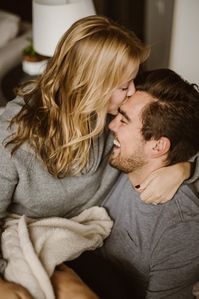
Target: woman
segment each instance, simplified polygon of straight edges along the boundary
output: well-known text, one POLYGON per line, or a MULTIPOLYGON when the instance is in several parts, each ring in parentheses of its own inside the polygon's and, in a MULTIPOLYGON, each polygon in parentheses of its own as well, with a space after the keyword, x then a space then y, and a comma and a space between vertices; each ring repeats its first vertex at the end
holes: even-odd
MULTIPOLYGON (((96 205, 100 205, 106 195, 117 180, 118 172, 107 164, 107 155, 112 146, 112 136, 108 133, 109 114, 116 114, 119 106, 126 97, 131 95, 135 91, 133 80, 137 74, 140 64, 144 62, 149 55, 149 51, 134 34, 104 17, 92 16, 80 20, 73 24, 60 41, 52 58, 49 62, 46 70, 40 78, 23 86, 19 91, 16 99, 8 104, 0 120, 0 217, 2 221, 7 212, 22 214, 34 218, 55 216, 64 217, 70 217, 80 213, 83 209, 96 205)), ((190 167, 189 163, 182 164, 170 167, 163 171, 162 180, 165 190, 175 192, 178 187, 190 174, 190 167), (171 173, 171 178, 166 186, 164 176, 165 171, 171 173)), ((159 181, 152 178, 153 185, 156 181, 160 191, 159 181)), ((0 284, 6 286, 10 283, 8 283, 0 284)), ((166 193, 164 200, 168 199, 166 193)))

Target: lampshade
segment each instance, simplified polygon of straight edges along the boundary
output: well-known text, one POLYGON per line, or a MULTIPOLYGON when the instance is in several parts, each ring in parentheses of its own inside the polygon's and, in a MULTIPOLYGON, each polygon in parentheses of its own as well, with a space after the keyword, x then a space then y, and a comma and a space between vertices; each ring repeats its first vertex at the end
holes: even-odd
POLYGON ((33 0, 33 45, 36 52, 42 55, 48 56, 52 56, 54 52, 56 46, 59 40, 64 33, 75 21, 79 19, 87 16, 96 14, 94 6, 92 0, 33 0))

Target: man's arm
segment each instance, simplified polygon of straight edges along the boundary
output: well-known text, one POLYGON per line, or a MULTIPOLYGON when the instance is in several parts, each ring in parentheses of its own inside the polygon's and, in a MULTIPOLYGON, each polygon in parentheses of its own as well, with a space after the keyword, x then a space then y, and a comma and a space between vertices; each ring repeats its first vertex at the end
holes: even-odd
POLYGON ((192 289, 194 284, 199 278, 199 222, 190 221, 188 222, 182 222, 167 229, 163 234, 155 248, 151 260, 151 264, 149 276, 149 282, 146 299, 162 299, 160 298, 174 299, 178 298, 191 299, 195 297, 192 294, 192 289))

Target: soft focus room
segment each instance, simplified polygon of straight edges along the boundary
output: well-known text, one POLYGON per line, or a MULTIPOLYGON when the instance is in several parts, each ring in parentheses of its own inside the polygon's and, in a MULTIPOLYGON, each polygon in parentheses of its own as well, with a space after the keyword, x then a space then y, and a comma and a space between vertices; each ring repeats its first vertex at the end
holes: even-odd
MULTIPOLYGON (((185 1, 187 0, 128 0, 94 0, 93 3, 96 13, 110 17, 135 32, 140 39, 151 46, 151 54, 144 67, 150 69, 168 67, 178 72, 188 80, 194 83, 199 83, 199 69, 197 64, 199 49, 199 42, 197 37, 199 2, 196 0, 185 1)), ((14 97, 14 89, 17 84, 22 81, 30 78, 22 68, 23 50, 29 46, 32 33, 32 0, 22 0, 15 2, 10 0, 0 2, 0 34, 1 32, 0 44, 0 107, 5 106, 6 102, 10 100, 14 97)), ((60 17, 56 13, 51 23, 55 26, 60 17)), ((62 3, 71 1, 59 1, 62 3)))

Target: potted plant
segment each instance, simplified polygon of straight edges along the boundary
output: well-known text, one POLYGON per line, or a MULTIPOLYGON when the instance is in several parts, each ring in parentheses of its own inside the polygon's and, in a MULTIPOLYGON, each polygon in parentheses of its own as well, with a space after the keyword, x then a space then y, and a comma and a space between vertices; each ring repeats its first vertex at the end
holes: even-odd
POLYGON ((29 43, 28 45, 25 49, 24 47, 23 54, 22 65, 23 71, 30 75, 39 75, 45 70, 46 64, 49 58, 49 57, 41 55, 35 51, 33 46, 32 39, 30 38, 28 39, 29 43))

